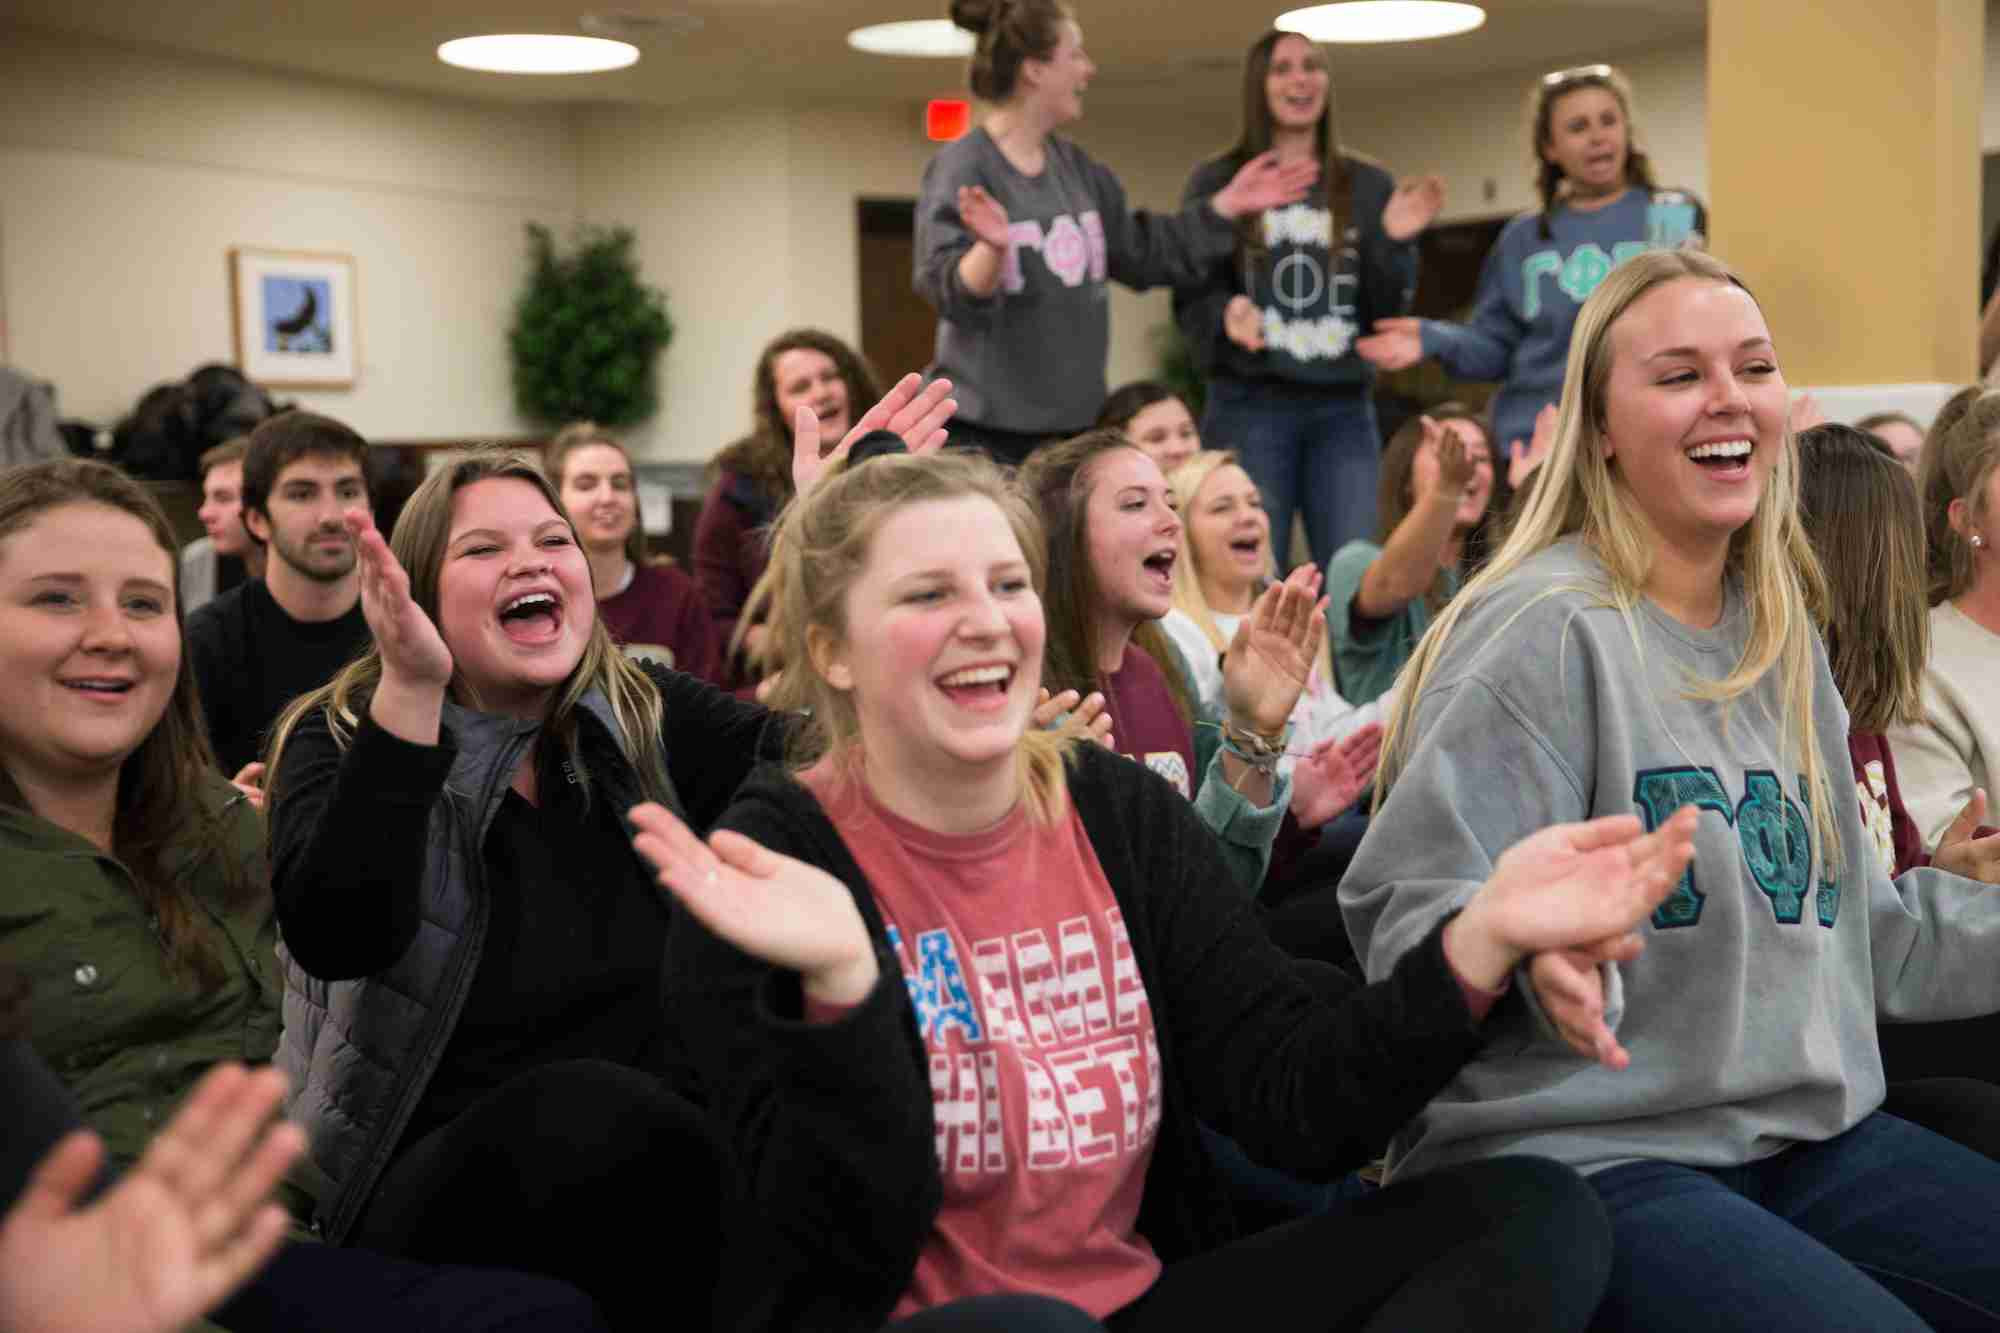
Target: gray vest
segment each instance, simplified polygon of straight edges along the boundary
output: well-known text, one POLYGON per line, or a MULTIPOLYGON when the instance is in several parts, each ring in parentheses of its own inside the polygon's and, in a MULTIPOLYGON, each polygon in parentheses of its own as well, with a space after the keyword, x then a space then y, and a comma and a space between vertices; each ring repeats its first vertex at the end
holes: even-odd
MULTIPOLYGON (((390 1159, 449 1042, 478 968, 490 912, 490 898, 481 887, 483 842, 516 770, 541 724, 476 713, 446 702, 442 725, 458 746, 457 756, 429 818, 417 936, 408 951, 388 969, 359 980, 328 982, 313 979, 279 946, 285 976, 284 1029, 276 1060, 293 1084, 291 1114, 308 1133, 313 1164, 329 1181, 312 1223, 315 1231, 334 1243, 345 1238, 390 1159)), ((619 772, 592 771, 599 800, 637 799, 638 778, 627 762, 619 772)), ((582 701, 581 729, 619 734, 607 701, 594 689, 582 701)), ((660 774, 672 808, 685 815, 664 773, 660 774)), ((623 754, 614 741, 604 751, 623 754)))

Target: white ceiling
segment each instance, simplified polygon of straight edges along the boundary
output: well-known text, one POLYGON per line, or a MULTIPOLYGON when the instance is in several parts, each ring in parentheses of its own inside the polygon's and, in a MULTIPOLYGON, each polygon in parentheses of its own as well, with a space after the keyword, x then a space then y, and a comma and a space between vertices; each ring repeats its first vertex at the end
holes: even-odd
MULTIPOLYGON (((451 96, 524 102, 607 102, 664 106, 740 99, 747 103, 888 103, 959 93, 964 81, 962 61, 896 60, 850 51, 844 33, 865 23, 942 14, 944 0, 917 0, 574 0, 331 0, 0 0, 0 16, 25 25, 183 51, 259 66, 451 96), (529 78, 480 74, 446 67, 433 57, 436 44, 451 37, 494 31, 576 32, 583 13, 608 11, 645 17, 691 16, 702 20, 698 31, 641 40, 643 59, 629 70, 583 77, 529 78)), ((1427 85, 1448 105, 1454 81, 1485 73, 1562 65, 1699 38, 1705 27, 1705 0, 1487 0, 1488 23, 1473 33, 1428 42, 1336 49, 1334 74, 1343 103, 1370 89, 1427 85)), ((1160 106, 1233 97, 1243 49, 1287 3, 1235 0, 1079 0, 1087 45, 1101 72, 1087 95, 1093 105, 1160 106)))

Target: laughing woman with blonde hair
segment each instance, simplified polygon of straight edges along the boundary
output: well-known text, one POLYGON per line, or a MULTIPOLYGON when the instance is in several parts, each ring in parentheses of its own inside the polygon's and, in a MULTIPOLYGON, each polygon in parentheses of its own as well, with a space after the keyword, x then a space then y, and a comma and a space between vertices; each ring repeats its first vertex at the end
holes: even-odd
POLYGON ((1585 1171, 1611 1213, 1618 1255, 1596 1329, 1762 1330, 1771 1327, 1994 1328, 2000 1297, 2000 1165, 1885 1112, 1876 1021, 1955 1018, 2000 1009, 2000 898, 1988 886, 1931 868, 1891 879, 1872 851, 1846 753, 1847 717, 1813 625, 1823 581, 1798 513, 1797 458, 1777 349, 1757 302, 1730 269, 1699 252, 1659 251, 1628 260, 1599 286, 1579 315, 1551 457, 1511 536, 1431 626, 1407 669, 1384 749, 1385 792, 1341 892, 1349 927, 1372 976, 1385 973, 1453 912, 1511 842, 1551 823, 1625 812, 1654 827, 1695 808, 1695 862, 1624 950, 1538 954, 1517 978, 1525 999, 1482 1051, 1397 1138, 1392 1180, 1506 1152, 1548 1155, 1585 1171))

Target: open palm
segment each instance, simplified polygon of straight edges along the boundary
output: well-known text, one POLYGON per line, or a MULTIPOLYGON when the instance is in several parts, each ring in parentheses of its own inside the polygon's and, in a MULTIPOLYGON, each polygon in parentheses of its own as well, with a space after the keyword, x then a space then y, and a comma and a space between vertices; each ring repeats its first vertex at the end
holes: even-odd
POLYGON ((212 1069, 134 1167, 91 1206, 78 1208, 103 1159, 102 1143, 88 1131, 72 1134, 52 1150, 0 1227, 0 1327, 14 1333, 89 1330, 93 1333, 170 1333, 211 1309, 266 1261, 281 1242, 287 1219, 282 1210, 266 1202, 282 1175, 304 1149, 304 1134, 294 1126, 280 1125, 258 1138, 285 1093, 282 1074, 227 1065, 212 1069))
POLYGON ((940 378, 925 384, 921 375, 913 372, 906 375, 869 409, 832 449, 823 453, 817 416, 809 406, 798 407, 793 426, 792 474, 796 494, 805 494, 833 464, 846 457, 854 444, 873 431, 886 430, 901 437, 910 453, 919 454, 941 449, 947 438, 946 425, 958 408, 951 396, 952 381, 940 378))
POLYGON ((631 817, 639 832, 633 845, 655 867, 659 879, 706 928, 738 948, 773 965, 800 972, 810 995, 840 1003, 858 1003, 871 990, 876 977, 873 947, 853 897, 841 883, 821 869, 766 849, 749 838, 722 830, 705 843, 664 807, 649 802, 632 810, 631 817))
POLYGON ((1318 643, 1324 634, 1324 601, 1318 598, 1321 577, 1311 564, 1296 568, 1287 579, 1266 588, 1238 628, 1223 662, 1223 692, 1230 719, 1268 735, 1283 729, 1309 678, 1318 643))
POLYGON ((1380 724, 1369 723, 1342 739, 1325 739, 1294 767, 1291 810, 1301 828, 1315 829, 1349 809, 1371 786, 1379 758, 1382 735, 1380 724))

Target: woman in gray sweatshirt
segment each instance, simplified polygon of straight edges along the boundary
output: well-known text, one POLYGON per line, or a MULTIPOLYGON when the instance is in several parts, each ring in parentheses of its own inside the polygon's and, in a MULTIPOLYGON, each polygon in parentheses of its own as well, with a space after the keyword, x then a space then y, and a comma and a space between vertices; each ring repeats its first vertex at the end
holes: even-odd
POLYGON ((1055 130, 1081 117, 1083 91, 1095 71, 1073 14, 1058 0, 952 0, 952 22, 979 36, 971 68, 971 91, 994 106, 979 128, 941 150, 925 170, 917 211, 914 286, 939 312, 935 358, 927 373, 951 379, 959 406, 950 431, 955 444, 984 446, 998 460, 1015 465, 1043 440, 1080 433, 1095 419, 1105 395, 1109 332, 1107 279, 1135 288, 1196 281, 1210 262, 1227 254, 1234 244, 1233 218, 1299 200, 1317 172, 1310 160, 1281 166, 1273 152, 1252 159, 1210 198, 1166 216, 1129 208, 1118 178, 1055 130))
POLYGON ((1504 546, 1433 623, 1403 676, 1381 763, 1385 795, 1340 892, 1346 920, 1371 975, 1380 975, 1464 901, 1502 849, 1547 824, 1627 812, 1654 827, 1690 804, 1698 810, 1695 861, 1622 958, 1544 953, 1518 972, 1509 1026, 1397 1137, 1395 1176, 1507 1152, 1546 1154, 1585 1172, 1612 1216, 1617 1257, 1597 1329, 1993 1328, 2000 1305, 2000 1164, 1885 1112, 1876 1021, 1949 1019, 2000 1010, 2000 893, 1932 867, 1889 879, 1863 826, 1846 745, 1847 717, 1810 615, 1821 578, 1798 512, 1796 451, 1776 349, 1755 300, 1727 268, 1702 253, 1672 249, 1630 259, 1583 305, 1547 471, 1504 546))

